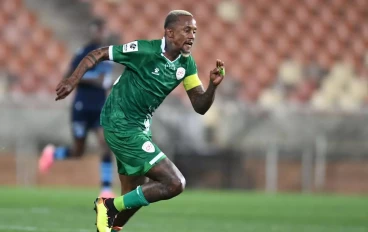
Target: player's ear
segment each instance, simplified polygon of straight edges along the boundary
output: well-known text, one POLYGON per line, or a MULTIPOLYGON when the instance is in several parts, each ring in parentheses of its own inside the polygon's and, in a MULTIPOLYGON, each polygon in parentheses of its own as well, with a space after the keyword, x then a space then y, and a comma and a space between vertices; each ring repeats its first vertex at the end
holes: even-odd
POLYGON ((166 28, 165 31, 165 35, 169 38, 173 38, 174 36, 174 32, 172 28, 166 28))

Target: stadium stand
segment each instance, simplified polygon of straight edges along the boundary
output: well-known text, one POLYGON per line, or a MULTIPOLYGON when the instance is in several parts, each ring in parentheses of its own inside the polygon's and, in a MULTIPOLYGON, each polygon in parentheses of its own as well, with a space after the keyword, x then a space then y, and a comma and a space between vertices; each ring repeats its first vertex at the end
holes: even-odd
MULTIPOLYGON (((241 85, 237 94, 239 99, 250 104, 258 104, 268 109, 287 104, 307 106, 319 110, 336 109, 354 111, 367 104, 368 94, 367 84, 368 20, 368 0, 330 0, 322 3, 316 0, 281 0, 277 2, 269 0, 249 1, 193 0, 172 2, 169 7, 165 0, 152 1, 138 0, 83 0, 89 3, 93 16, 106 18, 110 29, 115 34, 125 34, 120 42, 124 43, 136 39, 161 38, 163 29, 162 22, 167 12, 175 8, 179 8, 191 11, 195 15, 199 25, 198 36, 194 53, 202 80, 206 85, 209 70, 213 67, 213 60, 218 57, 226 61, 228 79, 241 85)), ((0 65, 11 77, 9 92, 34 93, 45 92, 51 94, 66 67, 70 55, 65 46, 53 37, 52 29, 44 27, 38 23, 36 15, 26 9, 20 0, 5 0, 0 2, 0 27, 2 32, 0 38, 0 65), (36 54, 36 49, 48 47, 43 54, 36 54), (17 48, 17 44, 22 44, 22 49, 17 48), (49 72, 54 72, 50 79, 49 72)), ((183 89, 179 88, 173 92, 178 96, 185 97, 183 89)))

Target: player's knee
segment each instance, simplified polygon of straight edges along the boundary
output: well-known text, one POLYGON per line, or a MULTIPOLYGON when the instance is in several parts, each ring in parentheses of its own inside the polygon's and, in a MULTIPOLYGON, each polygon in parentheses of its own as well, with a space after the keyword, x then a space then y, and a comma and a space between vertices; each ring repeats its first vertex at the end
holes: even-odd
POLYGON ((186 180, 183 175, 182 177, 181 175, 180 180, 182 188, 182 192, 183 192, 186 186, 186 180))
POLYGON ((178 195, 184 191, 186 182, 184 177, 182 176, 180 177, 178 177, 171 180, 169 185, 168 188, 170 196, 170 197, 174 197, 178 195))

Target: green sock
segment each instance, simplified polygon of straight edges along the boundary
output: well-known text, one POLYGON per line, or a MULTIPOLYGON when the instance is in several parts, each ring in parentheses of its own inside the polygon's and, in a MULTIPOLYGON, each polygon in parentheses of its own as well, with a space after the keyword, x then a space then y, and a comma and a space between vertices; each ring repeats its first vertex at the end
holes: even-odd
POLYGON ((141 206, 145 206, 149 205, 149 203, 144 196, 142 190, 141 186, 138 186, 136 189, 120 197, 114 199, 114 205, 117 210, 120 211, 127 209, 136 208, 141 206))
POLYGON ((115 207, 119 212, 123 210, 125 207, 123 199, 123 196, 115 198, 114 197, 114 201, 113 202, 115 207))

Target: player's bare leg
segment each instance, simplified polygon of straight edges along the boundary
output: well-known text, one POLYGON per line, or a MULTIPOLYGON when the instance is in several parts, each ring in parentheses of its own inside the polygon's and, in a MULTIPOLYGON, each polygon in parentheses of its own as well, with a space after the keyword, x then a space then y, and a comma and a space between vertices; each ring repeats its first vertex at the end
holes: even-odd
MULTIPOLYGON (((147 178, 143 176, 131 176, 119 175, 119 177, 121 185, 121 195, 123 195, 135 189, 139 186, 144 184, 148 182, 148 178, 147 178)), ((119 231, 128 221, 141 207, 136 208, 122 211, 119 213, 114 221, 113 226, 112 232, 119 231)))
POLYGON ((39 160, 39 170, 41 173, 45 173, 50 169, 52 165, 55 160, 62 160, 68 158, 78 158, 82 156, 84 152, 85 148, 86 137, 78 138, 75 137, 74 140, 72 148, 66 147, 61 147, 55 148, 55 146, 51 144, 48 144, 43 150, 41 154, 41 156, 39 160))
POLYGON ((112 190, 113 172, 113 159, 112 154, 105 141, 104 135, 102 127, 98 127, 95 131, 101 150, 102 153, 100 159, 100 172, 101 188, 100 197, 107 198, 111 198, 115 197, 115 195, 112 190))
POLYGON ((139 186, 134 190, 114 199, 108 199, 98 198, 95 202, 97 217, 97 227, 99 232, 105 231, 113 226, 113 222, 117 214, 125 210, 135 209, 140 207, 149 205, 149 204, 157 201, 170 199, 180 194, 185 189, 185 180, 183 176, 176 166, 167 158, 165 158, 149 170, 145 175, 154 181, 139 186))
POLYGON ((142 191, 146 200, 150 203, 156 202, 162 200, 167 200, 172 198, 178 195, 183 192, 185 188, 186 182, 184 177, 177 167, 167 158, 165 158, 159 163, 155 166, 150 169, 145 175, 152 180, 154 180, 142 185, 142 191))

